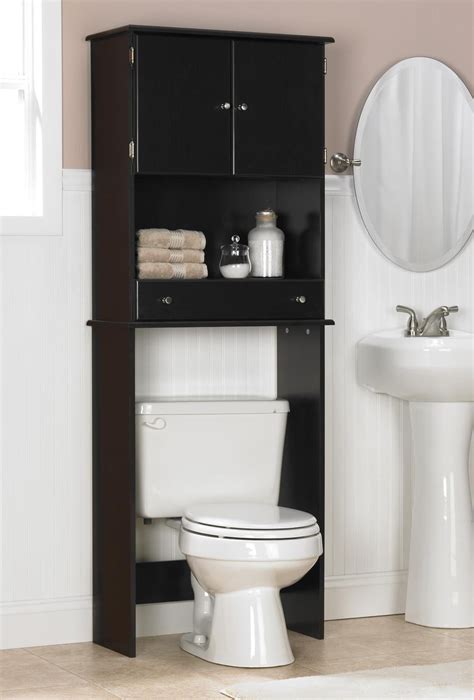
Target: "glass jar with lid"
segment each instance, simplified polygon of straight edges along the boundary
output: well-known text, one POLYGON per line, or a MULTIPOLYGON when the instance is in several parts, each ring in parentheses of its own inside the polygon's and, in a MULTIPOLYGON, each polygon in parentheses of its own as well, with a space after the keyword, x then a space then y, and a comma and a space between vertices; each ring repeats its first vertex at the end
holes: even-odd
POLYGON ((251 265, 248 246, 240 243, 240 237, 234 234, 231 239, 231 244, 221 245, 221 254, 219 266, 221 274, 225 278, 233 279, 246 278, 249 274, 251 269, 251 265))
POLYGON ((256 227, 249 232, 248 239, 250 254, 250 258, 252 269, 250 274, 254 277, 283 277, 283 269, 284 233, 276 226, 277 214, 271 209, 265 209, 256 213, 256 227))

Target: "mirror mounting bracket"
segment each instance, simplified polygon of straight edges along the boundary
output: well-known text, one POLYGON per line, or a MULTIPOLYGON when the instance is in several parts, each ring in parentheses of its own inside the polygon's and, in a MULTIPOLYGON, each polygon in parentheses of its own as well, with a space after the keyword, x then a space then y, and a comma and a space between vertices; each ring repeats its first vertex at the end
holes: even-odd
POLYGON ((355 160, 350 158, 344 153, 339 152, 334 154, 333 154, 330 160, 330 165, 333 171, 337 173, 342 173, 349 167, 361 166, 361 160, 355 160))

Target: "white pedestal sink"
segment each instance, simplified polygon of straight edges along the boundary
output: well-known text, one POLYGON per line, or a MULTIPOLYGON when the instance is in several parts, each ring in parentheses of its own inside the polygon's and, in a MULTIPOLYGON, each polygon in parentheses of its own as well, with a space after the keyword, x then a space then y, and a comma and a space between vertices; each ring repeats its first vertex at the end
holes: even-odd
POLYGON ((474 626, 474 528, 469 483, 469 449, 474 423, 474 334, 451 330, 449 337, 406 337, 401 329, 372 334, 360 341, 357 350, 358 383, 377 393, 385 393, 410 402, 410 412, 415 458, 414 491, 406 608, 406 620, 426 626, 453 628, 474 626))

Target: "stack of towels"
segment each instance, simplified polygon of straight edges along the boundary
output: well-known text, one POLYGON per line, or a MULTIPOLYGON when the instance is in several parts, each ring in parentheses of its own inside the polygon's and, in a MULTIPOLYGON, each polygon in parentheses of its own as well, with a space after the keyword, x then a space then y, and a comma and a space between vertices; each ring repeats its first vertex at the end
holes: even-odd
POLYGON ((204 262, 204 251, 206 244, 206 238, 201 231, 176 230, 160 229, 150 228, 152 229, 140 229, 137 233, 137 266, 139 279, 202 279, 208 276, 207 266, 204 262))

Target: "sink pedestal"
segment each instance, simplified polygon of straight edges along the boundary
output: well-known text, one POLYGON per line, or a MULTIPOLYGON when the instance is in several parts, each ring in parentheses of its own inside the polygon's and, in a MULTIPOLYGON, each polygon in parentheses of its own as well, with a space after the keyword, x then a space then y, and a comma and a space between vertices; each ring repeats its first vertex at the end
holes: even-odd
POLYGON ((410 411, 415 459, 413 505, 406 610, 406 620, 421 625, 436 627, 456 628, 473 626, 474 564, 474 536, 469 481, 469 451, 474 419, 474 404, 467 402, 452 403, 410 402, 410 411))
POLYGON ((474 420, 474 334, 451 329, 449 336, 431 337, 406 337, 401 329, 371 334, 358 343, 357 366, 359 383, 377 393, 387 394, 409 402, 415 458, 411 538, 406 609, 406 620, 425 626, 453 628, 473 626, 474 564, 474 539, 469 480, 469 450, 474 420))

